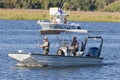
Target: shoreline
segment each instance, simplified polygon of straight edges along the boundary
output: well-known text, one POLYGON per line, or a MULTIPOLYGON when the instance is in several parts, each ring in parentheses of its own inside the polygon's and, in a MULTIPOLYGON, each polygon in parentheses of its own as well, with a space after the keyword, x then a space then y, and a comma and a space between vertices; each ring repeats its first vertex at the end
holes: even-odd
MULTIPOLYGON (((49 14, 49 10, 45 10, 33 9, 0 9, 0 19, 3 20, 49 20, 50 16, 49 14)), ((90 12, 80 11, 66 11, 71 15, 66 19, 70 21, 83 22, 120 22, 120 13, 118 12, 100 12, 94 11, 96 12, 92 12, 88 11, 90 12)))

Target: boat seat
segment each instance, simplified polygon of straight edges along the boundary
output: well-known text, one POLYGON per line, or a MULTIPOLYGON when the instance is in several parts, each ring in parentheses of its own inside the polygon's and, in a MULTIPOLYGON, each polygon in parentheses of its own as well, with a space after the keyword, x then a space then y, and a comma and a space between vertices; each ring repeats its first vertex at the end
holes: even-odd
POLYGON ((67 56, 68 48, 65 46, 59 48, 64 52, 65 56, 67 56))
POLYGON ((86 56, 89 57, 99 57, 99 49, 96 47, 91 47, 91 49, 90 47, 86 56))
POLYGON ((57 54, 57 55, 61 56, 65 56, 65 54, 63 50, 62 49, 58 49, 57 54))

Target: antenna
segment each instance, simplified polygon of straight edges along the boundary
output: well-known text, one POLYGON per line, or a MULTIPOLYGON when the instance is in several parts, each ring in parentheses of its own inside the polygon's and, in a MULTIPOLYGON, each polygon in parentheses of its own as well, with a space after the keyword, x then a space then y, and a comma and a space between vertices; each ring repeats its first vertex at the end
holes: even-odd
POLYGON ((65 0, 63 1, 61 1, 60 9, 62 9, 64 5, 64 3, 67 1, 65 0))
POLYGON ((59 8, 60 8, 63 1, 64 0, 60 0, 59 4, 59 8))

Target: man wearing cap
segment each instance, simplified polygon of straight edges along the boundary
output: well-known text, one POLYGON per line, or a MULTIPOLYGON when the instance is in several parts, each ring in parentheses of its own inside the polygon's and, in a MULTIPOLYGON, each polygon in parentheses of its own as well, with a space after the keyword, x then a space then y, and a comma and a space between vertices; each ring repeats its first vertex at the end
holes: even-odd
POLYGON ((44 37, 44 41, 43 39, 44 44, 40 46, 43 50, 43 53, 47 55, 49 52, 49 48, 50 44, 47 37, 44 37))

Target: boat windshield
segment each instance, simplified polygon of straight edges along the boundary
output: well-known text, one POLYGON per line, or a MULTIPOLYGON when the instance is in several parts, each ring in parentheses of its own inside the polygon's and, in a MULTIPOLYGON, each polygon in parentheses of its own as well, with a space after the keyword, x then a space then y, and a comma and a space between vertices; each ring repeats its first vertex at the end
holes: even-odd
POLYGON ((61 42, 60 48, 61 47, 68 47, 68 41, 66 40, 62 41, 61 42))

